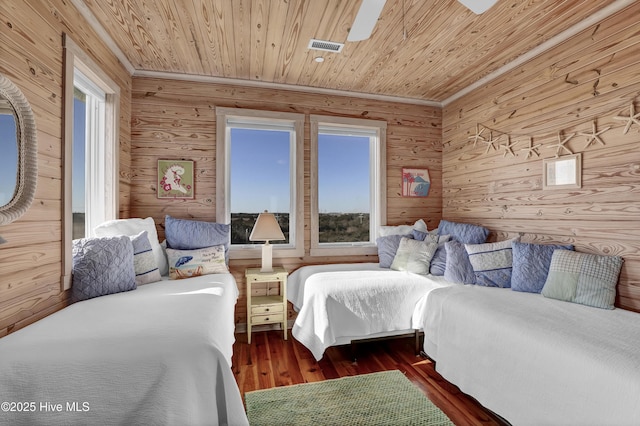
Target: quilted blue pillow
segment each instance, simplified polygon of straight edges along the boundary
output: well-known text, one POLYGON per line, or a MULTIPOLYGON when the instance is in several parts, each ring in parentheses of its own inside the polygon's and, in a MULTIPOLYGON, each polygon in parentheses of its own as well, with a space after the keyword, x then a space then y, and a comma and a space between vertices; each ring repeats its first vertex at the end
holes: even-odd
POLYGON ((396 254, 401 241, 403 237, 411 239, 413 238, 411 234, 405 235, 390 235, 377 238, 376 243, 378 248, 378 252, 379 260, 380 267, 386 268, 390 268, 392 264, 396 254))
POLYGON ((225 249, 225 259, 227 264, 229 257, 230 235, 230 225, 217 223, 191 220, 179 219, 167 215, 165 218, 165 234, 168 248, 180 250, 190 250, 210 247, 214 246, 223 245, 225 249))
POLYGON ((75 302, 109 294, 127 291, 136 289, 133 248, 132 240, 127 236, 89 238, 73 240, 73 261, 71 299, 75 302))
POLYGON ((549 272, 549 268, 554 250, 559 249, 574 250, 573 245, 546 244, 523 243, 521 242, 512 242, 513 260, 513 264, 511 280, 511 288, 515 291, 537 293, 541 292, 546 281, 549 272))
POLYGON ((507 288, 511 287, 512 259, 512 243, 516 239, 512 239, 494 243, 472 244, 465 244, 465 249, 469 255, 469 259, 474 271, 476 284, 481 286, 507 288))
POLYGON ((450 235, 451 240, 455 240, 464 244, 480 244, 485 242, 489 234, 489 230, 482 226, 464 223, 452 222, 444 220, 441 220, 438 229, 438 235, 450 235))
POLYGON ((449 241, 445 243, 446 256, 447 258, 444 275, 445 279, 451 282, 467 284, 475 284, 475 274, 464 245, 457 241, 449 241))
POLYGON ((437 276, 443 276, 446 268, 447 254, 444 241, 438 244, 436 252, 431 260, 430 267, 430 274, 437 276))

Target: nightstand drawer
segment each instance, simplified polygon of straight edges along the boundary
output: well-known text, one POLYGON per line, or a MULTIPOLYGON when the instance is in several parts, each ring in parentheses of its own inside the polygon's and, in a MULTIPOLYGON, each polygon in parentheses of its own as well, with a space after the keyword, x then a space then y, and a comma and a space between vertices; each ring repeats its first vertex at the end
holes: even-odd
POLYGON ((267 273, 262 273, 258 276, 256 275, 252 275, 249 277, 250 281, 255 282, 277 282, 282 280, 285 275, 286 277, 286 275, 282 273, 278 273, 274 272, 273 274, 267 273))
POLYGON ((252 325, 266 324, 275 323, 279 323, 283 322, 284 317, 284 313, 273 313, 275 314, 251 316, 251 321, 252 325))
POLYGON ((255 306, 251 307, 251 315, 257 315, 273 313, 283 312, 284 308, 282 303, 278 303, 280 304, 255 306))

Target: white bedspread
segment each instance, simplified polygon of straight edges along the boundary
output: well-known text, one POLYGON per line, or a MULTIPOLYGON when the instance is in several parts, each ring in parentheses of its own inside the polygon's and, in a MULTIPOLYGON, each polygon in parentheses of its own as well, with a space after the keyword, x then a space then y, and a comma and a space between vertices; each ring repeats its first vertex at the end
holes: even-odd
POLYGON ((450 284, 441 277, 427 276, 381 268, 376 264, 355 264, 351 265, 328 265, 303 267, 293 273, 289 283, 288 299, 300 309, 292 331, 293 336, 309 349, 317 360, 321 359, 327 347, 360 338, 371 337, 383 333, 392 334, 421 327, 423 310, 415 308, 431 290, 450 284), (300 295, 304 297, 300 306, 300 295), (297 274, 306 279, 297 278, 297 274))
POLYGON ((230 367, 234 332, 234 308, 238 295, 236 283, 231 274, 218 274, 176 281, 163 281, 142 286, 136 290, 78 302, 0 340, 0 396, 2 401, 19 403, 33 412, 0 412, 0 424, 21 425, 85 424, 116 425, 183 425, 248 424, 240 394, 230 367))
POLYGON ((436 370, 462 390, 515 425, 640 425, 640 314, 619 309, 606 310, 549 299, 537 294, 521 293, 503 289, 460 285, 432 292, 428 300, 424 323, 425 351, 436 360, 436 370))

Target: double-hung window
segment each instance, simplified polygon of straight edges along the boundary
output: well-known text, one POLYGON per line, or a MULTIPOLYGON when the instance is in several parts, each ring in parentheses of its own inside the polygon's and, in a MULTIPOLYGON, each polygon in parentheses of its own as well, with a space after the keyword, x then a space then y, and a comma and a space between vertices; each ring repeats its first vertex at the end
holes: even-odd
POLYGON ((378 227, 386 223, 386 163, 385 158, 386 122, 371 120, 311 115, 311 255, 348 255, 377 254, 375 243, 378 227))
POLYGON ((260 247, 262 242, 248 240, 258 215, 266 210, 274 214, 285 236, 285 241, 272 241, 274 257, 300 256, 304 254, 302 202, 303 204, 303 156, 303 139, 304 115, 298 114, 227 108, 216 108, 217 130, 217 174, 216 221, 231 224, 231 244, 230 257, 235 258, 246 258, 261 257, 260 247))
POLYGON ((94 228, 102 222, 117 218, 118 204, 118 189, 117 185, 118 167, 118 122, 119 88, 70 38, 65 35, 65 73, 64 106, 65 110, 64 155, 64 271, 62 283, 64 289, 70 288, 71 256, 72 240, 92 236, 94 228))

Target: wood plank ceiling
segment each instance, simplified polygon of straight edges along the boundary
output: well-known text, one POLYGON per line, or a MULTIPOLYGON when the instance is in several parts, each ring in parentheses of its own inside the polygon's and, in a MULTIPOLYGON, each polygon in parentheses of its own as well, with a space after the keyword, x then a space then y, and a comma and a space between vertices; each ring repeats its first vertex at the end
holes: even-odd
POLYGON ((442 101, 523 54, 607 6, 616 0, 500 0, 484 14, 477 16, 455 0, 388 0, 370 39, 359 42, 345 42, 361 1, 352 0, 83 0, 137 71, 155 71, 298 85, 436 101, 442 101), (311 38, 347 43, 340 54, 307 49, 311 38), (326 59, 322 64, 313 61, 318 55, 326 59))

